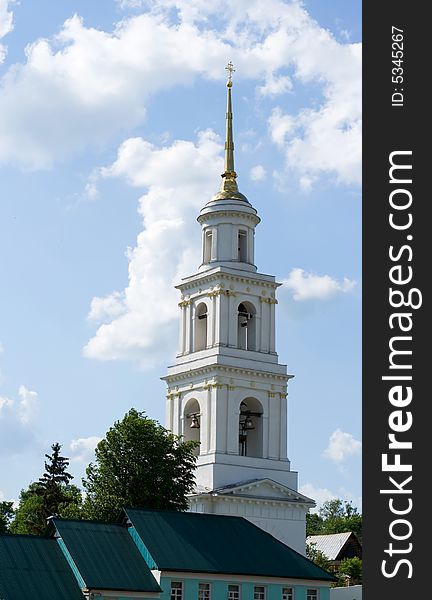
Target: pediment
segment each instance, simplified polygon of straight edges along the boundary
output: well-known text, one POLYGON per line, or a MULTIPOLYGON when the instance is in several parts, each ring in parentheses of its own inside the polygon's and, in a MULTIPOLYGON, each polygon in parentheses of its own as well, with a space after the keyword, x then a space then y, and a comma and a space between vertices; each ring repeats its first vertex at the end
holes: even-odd
POLYGON ((315 505, 314 500, 303 495, 296 491, 270 479, 256 479, 225 486, 216 489, 211 493, 226 496, 235 496, 235 497, 264 499, 315 505))

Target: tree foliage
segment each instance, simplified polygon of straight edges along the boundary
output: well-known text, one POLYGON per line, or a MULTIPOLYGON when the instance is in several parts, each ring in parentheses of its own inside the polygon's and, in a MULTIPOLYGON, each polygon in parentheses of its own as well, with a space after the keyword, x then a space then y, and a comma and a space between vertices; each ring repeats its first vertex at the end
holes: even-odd
POLYGON ((331 571, 331 563, 329 559, 325 555, 322 551, 316 549, 316 544, 312 543, 306 545, 306 556, 317 565, 327 571, 331 571))
POLYGON ((362 516, 351 502, 344 502, 339 499, 325 501, 320 509, 318 514, 313 514, 307 515, 306 522, 307 535, 314 535, 340 533, 351 531, 355 533, 361 542, 362 530, 362 516))
POLYGON ((353 557, 351 558, 346 558, 342 560, 338 568, 336 575, 338 577, 338 581, 337 585, 342 586, 349 584, 350 585, 354 585, 362 583, 362 560, 358 557, 353 557))
POLYGON ((13 508, 13 501, 2 501, 0 504, 0 533, 4 533, 8 532, 9 525, 14 516, 15 512, 13 508))
POLYGON ((72 477, 67 471, 69 459, 60 455, 61 445, 55 442, 51 447, 52 455, 46 454, 45 471, 39 480, 30 484, 27 489, 22 490, 19 499, 19 505, 9 529, 12 533, 27 534, 44 534, 48 517, 56 515, 65 517, 75 515, 79 511, 81 503, 81 492, 76 486, 69 484, 72 477))
POLYGON ((87 493, 84 505, 84 513, 86 517, 104 520, 115 520, 123 506, 181 510, 187 510, 187 495, 193 490, 196 459, 194 451, 198 443, 193 441, 184 442, 155 421, 146 417, 144 413, 132 408, 121 421, 116 421, 106 434, 95 450, 96 460, 88 466, 83 484, 87 493))

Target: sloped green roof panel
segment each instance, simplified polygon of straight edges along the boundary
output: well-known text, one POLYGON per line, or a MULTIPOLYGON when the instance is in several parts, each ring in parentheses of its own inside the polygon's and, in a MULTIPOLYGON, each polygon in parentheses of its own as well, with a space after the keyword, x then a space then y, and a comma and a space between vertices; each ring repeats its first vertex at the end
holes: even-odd
POLYGON ((83 600, 83 596, 63 554, 56 541, 48 538, 24 535, 0 535, 0 599, 5 600, 45 600, 49 599, 62 600, 83 600))
POLYGON ((334 577, 297 552, 287 546, 242 517, 180 512, 132 509, 126 508, 125 513, 155 561, 160 570, 187 571, 212 573, 249 575, 334 581, 334 577))
POLYGON ((93 589, 101 589, 148 592, 161 592, 160 588, 128 532, 126 528, 121 525, 77 520, 66 520, 54 518, 53 524, 87 587, 93 589))

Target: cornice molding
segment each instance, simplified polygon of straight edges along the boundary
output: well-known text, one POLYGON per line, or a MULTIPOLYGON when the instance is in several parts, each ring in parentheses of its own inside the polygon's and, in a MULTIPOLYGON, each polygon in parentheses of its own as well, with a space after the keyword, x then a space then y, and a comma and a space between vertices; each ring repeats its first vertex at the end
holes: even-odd
POLYGON ((186 370, 176 374, 163 376, 161 379, 171 383, 178 381, 182 381, 199 376, 205 377, 207 374, 207 379, 211 378, 209 374, 217 372, 217 373, 226 374, 230 376, 235 375, 242 375, 250 378, 251 376, 263 379, 271 379, 286 383, 290 379, 294 377, 293 375, 276 374, 271 372, 239 367, 230 367, 218 364, 214 364, 196 368, 194 369, 188 369, 186 364, 186 370))
POLYGON ((200 493, 188 496, 189 503, 196 503, 200 502, 204 499, 208 500, 213 503, 220 502, 230 502, 244 504, 252 504, 258 506, 266 505, 269 506, 279 506, 294 508, 309 509, 315 505, 315 502, 309 502, 286 498, 288 499, 258 498, 260 497, 254 498, 249 496, 231 495, 227 495, 209 492, 209 493, 204 492, 200 493))
POLYGON ((247 275, 234 275, 222 271, 218 271, 210 274, 202 273, 196 274, 186 281, 174 286, 177 289, 181 291, 195 287, 198 284, 202 286, 206 284, 210 284, 215 281, 228 280, 226 281, 256 285, 265 288, 269 288, 275 290, 282 285, 281 283, 263 280, 262 279, 247 275))
POLYGON ((253 222, 255 226, 259 224, 261 220, 257 215, 249 212, 244 211, 232 210, 227 209, 221 210, 215 209, 217 210, 212 210, 199 215, 197 218, 198 223, 202 224, 206 222, 217 218, 226 217, 230 218, 235 217, 240 218, 245 220, 249 220, 253 222))

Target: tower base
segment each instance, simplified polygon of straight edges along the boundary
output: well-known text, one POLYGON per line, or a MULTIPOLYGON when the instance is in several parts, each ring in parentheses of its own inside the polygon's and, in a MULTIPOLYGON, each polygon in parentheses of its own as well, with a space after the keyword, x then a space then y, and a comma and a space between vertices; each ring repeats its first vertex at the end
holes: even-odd
POLYGON ((189 511, 202 513, 241 516, 247 519, 282 542, 305 556, 306 520, 306 513, 316 505, 314 501, 298 492, 270 479, 264 479, 253 479, 217 488, 210 491, 198 491, 189 497, 189 511))

